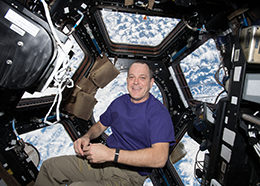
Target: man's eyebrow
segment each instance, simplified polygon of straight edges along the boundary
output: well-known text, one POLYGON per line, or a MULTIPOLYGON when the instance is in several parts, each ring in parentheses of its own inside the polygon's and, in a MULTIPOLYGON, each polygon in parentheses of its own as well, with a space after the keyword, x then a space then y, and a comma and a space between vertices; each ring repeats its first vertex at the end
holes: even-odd
MULTIPOLYGON (((147 76, 145 77, 149 76, 145 74, 141 74, 137 76, 147 76)), ((135 74, 131 73, 129 74, 128 75, 128 76, 133 75, 135 76, 135 74)))
POLYGON ((148 75, 144 74, 140 74, 140 76, 143 76, 148 77, 148 75))

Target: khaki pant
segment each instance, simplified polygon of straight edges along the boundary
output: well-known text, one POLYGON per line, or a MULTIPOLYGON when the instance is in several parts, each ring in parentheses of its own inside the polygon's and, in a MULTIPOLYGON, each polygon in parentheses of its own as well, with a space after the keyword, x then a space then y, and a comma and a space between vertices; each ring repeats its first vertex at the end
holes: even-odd
POLYGON ((142 186, 146 178, 145 176, 140 176, 137 172, 120 168, 117 167, 115 163, 93 164, 88 164, 88 161, 76 156, 62 156, 54 158, 51 158, 43 162, 39 173, 35 183, 35 186, 71 186, 142 186))

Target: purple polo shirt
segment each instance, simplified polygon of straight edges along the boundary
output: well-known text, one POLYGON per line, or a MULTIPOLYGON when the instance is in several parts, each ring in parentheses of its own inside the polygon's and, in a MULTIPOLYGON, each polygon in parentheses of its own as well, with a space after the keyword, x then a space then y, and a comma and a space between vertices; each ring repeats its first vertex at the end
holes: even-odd
MULTIPOLYGON (((151 94, 150 94, 148 99, 145 102, 136 104, 131 101, 130 95, 126 94, 114 100, 107 109, 100 117, 100 121, 103 125, 107 127, 111 126, 112 133, 107 140, 107 145, 112 148, 117 148, 127 150, 136 150, 151 147, 152 144, 162 142, 169 142, 172 146, 175 142, 175 138, 173 126, 171 118, 169 113, 165 106, 151 94)), ((140 175, 149 175, 152 169, 146 168, 141 168, 135 168, 140 175)))

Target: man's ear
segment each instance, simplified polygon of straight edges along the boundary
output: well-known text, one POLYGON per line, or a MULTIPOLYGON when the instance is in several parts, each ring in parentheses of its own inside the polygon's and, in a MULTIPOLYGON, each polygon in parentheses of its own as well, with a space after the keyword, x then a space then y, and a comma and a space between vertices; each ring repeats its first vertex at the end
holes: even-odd
POLYGON ((151 78, 150 83, 150 88, 152 88, 154 82, 154 78, 151 78))

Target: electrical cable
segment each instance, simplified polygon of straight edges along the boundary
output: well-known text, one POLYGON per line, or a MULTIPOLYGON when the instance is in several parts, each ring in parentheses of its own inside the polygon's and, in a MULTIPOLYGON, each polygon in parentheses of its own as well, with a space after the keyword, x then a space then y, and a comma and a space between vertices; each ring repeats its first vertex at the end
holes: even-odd
POLYGON ((226 88, 224 84, 220 82, 219 77, 220 71, 222 68, 224 72, 224 76, 227 77, 228 75, 226 67, 221 64, 220 63, 219 67, 214 76, 215 79, 218 84, 223 87, 224 90, 221 91, 215 99, 214 105, 216 105, 216 104, 218 100, 222 93, 223 94, 225 92, 227 92, 226 88))
MULTIPOLYGON (((14 119, 11 121, 9 122, 13 124, 12 125, 13 131, 17 139, 16 140, 20 141, 21 139, 19 136, 18 132, 16 131, 15 124, 15 119, 14 119)), ((6 146, 5 151, 8 151, 15 148, 16 146, 15 145, 11 143, 12 145, 12 147, 7 147, 6 146)))
POLYGON ((199 149, 196 154, 195 158, 194 169, 194 175, 195 179, 199 182, 200 185, 201 183, 201 182, 196 174, 196 168, 198 167, 200 171, 203 171, 203 165, 200 163, 204 161, 199 161, 197 160, 199 152, 200 152, 200 149, 199 149))
POLYGON ((52 23, 52 21, 50 15, 50 14, 47 3, 46 4, 45 0, 39 0, 42 2, 44 9, 46 18, 52 33, 55 39, 58 44, 59 45, 61 46, 62 45, 60 40, 59 39, 52 23))
POLYGON ((12 124, 13 131, 19 141, 21 138, 19 136, 19 135, 16 130, 15 125, 15 119, 14 119, 9 123, 13 123, 12 124))
POLYGON ((170 186, 164 174, 162 169, 160 168, 159 167, 159 172, 160 172, 167 186, 170 186))
POLYGON ((103 55, 99 46, 97 43, 97 42, 93 34, 91 29, 90 28, 88 24, 85 24, 84 26, 88 34, 92 40, 92 41, 96 48, 100 56, 103 58, 103 55))
POLYGON ((222 90, 215 99, 214 105, 216 105, 216 104, 218 100, 221 95, 222 94, 227 91, 223 90, 222 90))
POLYGON ((224 87, 223 83, 220 82, 219 78, 220 70, 223 69, 225 78, 227 76, 228 76, 227 72, 226 67, 221 64, 220 64, 218 69, 215 73, 214 77, 218 84, 224 88, 225 90, 225 85, 224 87))
MULTIPOLYGON (((182 19, 184 23, 187 28, 193 31, 195 31, 208 32, 203 28, 199 28, 190 26, 188 23, 189 22, 185 20, 184 16, 183 15, 182 19)), ((190 18, 196 17, 198 14, 197 12, 194 12, 194 16, 193 14, 190 18)))
POLYGON ((78 14, 82 15, 81 16, 74 26, 72 28, 69 33, 65 34, 68 36, 72 34, 75 30, 76 27, 80 24, 84 17, 84 15, 81 11, 77 10, 78 14))
MULTIPOLYGON (((256 133, 254 131, 255 127, 250 124, 248 126, 248 134, 250 138, 252 138, 256 139, 256 133)), ((260 159, 260 144, 258 139, 258 142, 253 145, 253 147, 255 151, 259 157, 260 159)))
MULTIPOLYGON (((55 30, 51 19, 50 14, 47 3, 46 4, 45 0, 40 0, 42 3, 45 11, 45 15, 49 26, 59 49, 63 52, 64 58, 63 63, 62 61, 61 67, 54 76, 53 79, 56 84, 58 87, 58 89, 52 105, 46 115, 44 119, 44 122, 50 125, 56 123, 61 120, 60 119, 60 110, 59 112, 61 102, 62 100, 62 91, 66 88, 64 87, 70 88, 74 87, 74 83, 69 74, 69 69, 70 65, 68 52, 67 50, 61 42, 55 30), (56 122, 52 123, 48 121, 47 120, 48 117, 53 108, 56 103, 57 101, 56 110, 56 122)), ((80 23, 83 18, 81 11, 81 18, 77 21, 77 25, 80 23)))

